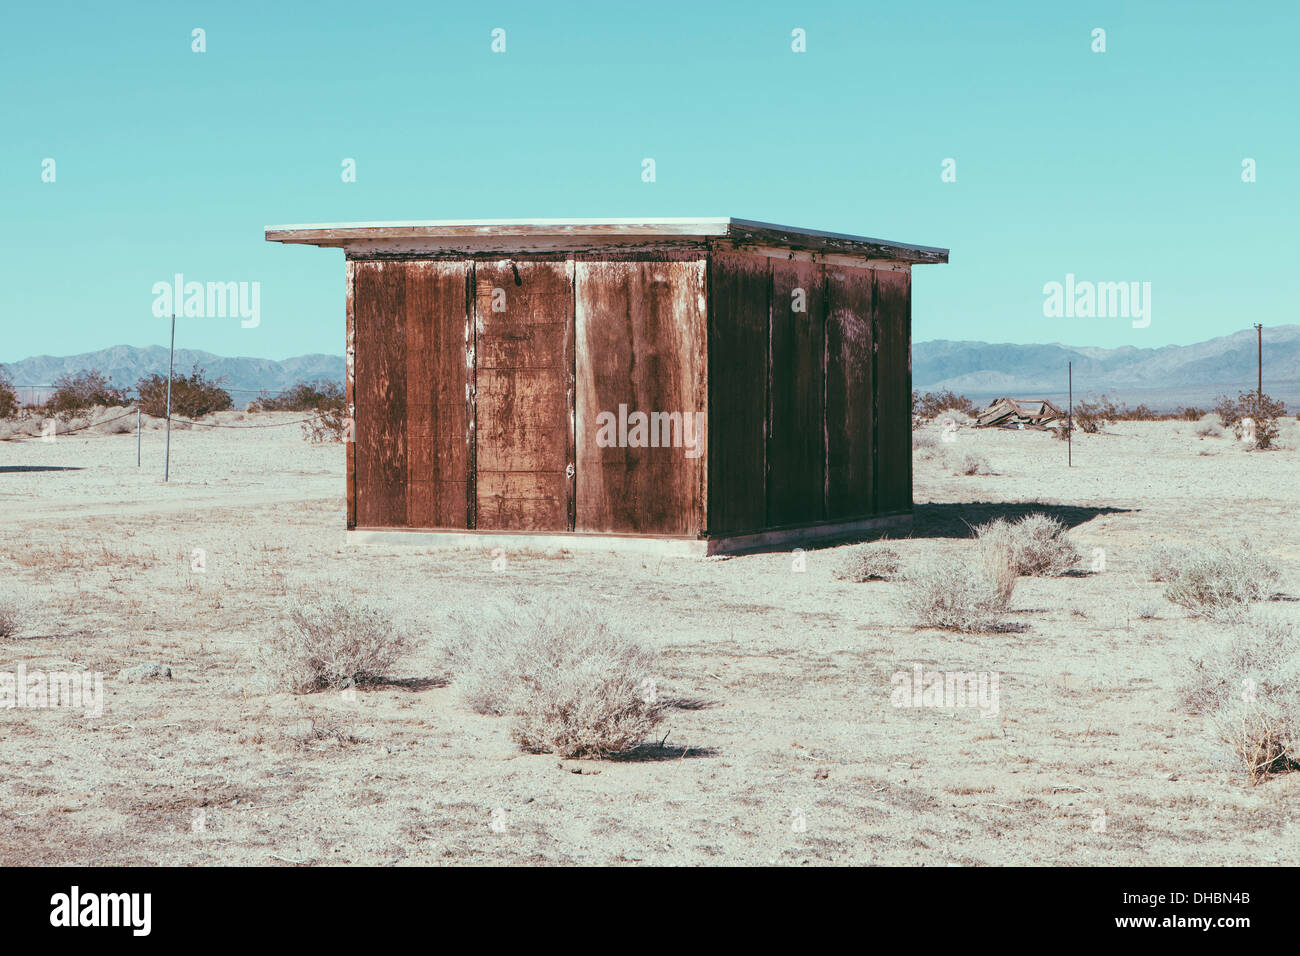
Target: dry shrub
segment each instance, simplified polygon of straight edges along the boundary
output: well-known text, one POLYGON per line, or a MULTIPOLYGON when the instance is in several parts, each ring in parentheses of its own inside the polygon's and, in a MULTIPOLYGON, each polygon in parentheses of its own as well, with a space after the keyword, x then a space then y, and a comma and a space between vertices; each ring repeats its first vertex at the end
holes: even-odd
POLYGON ((22 624, 24 616, 23 606, 15 599, 0 596, 0 639, 9 639, 16 636, 22 624))
MULTIPOLYGON (((189 418, 198 418, 216 411, 223 411, 232 407, 233 402, 229 393, 222 388, 220 379, 211 380, 206 377, 205 370, 195 365, 190 375, 173 374, 170 387, 171 415, 189 418)), ((168 405, 168 378, 159 374, 140 378, 136 387, 139 398, 139 405, 145 414, 156 417, 166 417, 168 405)))
POLYGON ((1237 439, 1249 441, 1258 451, 1272 448, 1279 434, 1278 419, 1286 415, 1286 407, 1284 402, 1273 399, 1266 394, 1242 391, 1235 401, 1225 396, 1219 396, 1216 410, 1226 427, 1231 427, 1237 439))
POLYGON ((1066 526, 1058 519, 1036 512, 1024 516, 1012 523, 1000 518, 974 528, 977 537, 984 548, 1007 546, 1012 554, 1012 562, 1017 574, 1029 576, 1060 576, 1075 568, 1081 559, 1080 550, 1066 534, 1066 526))
POLYGON ((341 382, 320 379, 307 382, 301 382, 275 396, 262 395, 255 401, 258 411, 302 411, 336 409, 342 409, 346 404, 344 388, 341 382))
POLYGON ((350 421, 346 414, 346 408, 340 407, 318 409, 312 418, 301 423, 304 438, 312 443, 341 442, 347 438, 350 421))
POLYGON ((16 415, 20 407, 17 394, 14 390, 12 381, 4 371, 0 368, 0 419, 5 419, 16 415))
POLYGON ((984 542, 980 548, 981 564, 985 578, 993 588, 999 605, 1004 608, 1008 606, 1016 585, 1019 573, 1013 541, 1003 539, 984 542))
POLYGON ((1300 634, 1293 623, 1272 616, 1239 621, 1227 640, 1217 639, 1195 652, 1183 670, 1181 688, 1182 704, 1193 713, 1209 715, 1219 740, 1226 744, 1255 784, 1267 774, 1300 768, 1300 634))
POLYGON ((446 648, 456 681, 466 702, 477 712, 509 717, 511 737, 527 752, 552 752, 564 757, 604 757, 629 751, 643 742, 662 718, 664 709, 651 676, 657 659, 649 650, 624 635, 602 613, 591 607, 555 602, 546 607, 519 599, 512 605, 473 618, 457 617, 446 648))
POLYGON ((992 474, 990 464, 984 456, 968 452, 963 458, 960 467, 960 474, 968 476, 992 474))
POLYGON ((1182 667, 1180 687, 1181 704, 1193 714, 1210 714, 1231 703, 1252 687, 1257 695, 1269 696, 1284 689, 1288 679, 1280 679, 1293 664, 1300 664, 1300 635, 1293 624, 1277 616, 1258 616, 1238 622, 1229 632, 1227 638, 1216 636, 1198 647, 1182 667))
POLYGON ((933 449, 936 445, 936 439, 931 433, 915 431, 912 435, 912 446, 914 450, 925 449, 933 449))
POLYGON ((881 542, 856 547, 850 550, 836 574, 837 578, 858 583, 863 583, 874 580, 890 580, 901 570, 901 560, 897 551, 881 542))
POLYGON ((285 620, 262 648, 273 688, 302 693, 333 687, 343 687, 373 682, 383 677, 393 664, 411 650, 412 640, 410 633, 399 627, 383 612, 370 606, 336 598, 321 598, 298 603, 289 610, 285 620))
POLYGON ((73 413, 98 406, 107 407, 121 406, 127 403, 125 392, 112 384, 110 379, 97 370, 83 370, 73 374, 64 373, 54 380, 55 392, 45 401, 44 408, 47 413, 65 420, 73 413))
POLYGON ((959 413, 964 417, 972 415, 976 410, 973 402, 965 396, 954 394, 950 389, 937 392, 928 392, 923 395, 913 392, 912 406, 914 415, 924 418, 932 419, 944 413, 959 413))
POLYGON ((1180 561, 1182 552, 1186 550, 1185 546, 1157 543, 1149 548, 1142 562, 1143 570, 1151 581, 1163 583, 1168 581, 1176 563, 1180 561))
POLYGON ((1248 604, 1268 598, 1280 577, 1278 569, 1254 549, 1248 540, 1244 539, 1237 545, 1211 544, 1193 547, 1162 547, 1149 563, 1154 579, 1166 582, 1165 597, 1198 615, 1216 616, 1242 609, 1248 604))
POLYGON ((1007 610, 1015 583, 1015 575, 1007 573, 1010 557, 1003 548, 990 548, 975 568, 954 556, 944 556, 910 570, 904 577, 898 600, 902 612, 920 625, 966 632, 999 630, 999 617, 1007 610), (1008 563, 1000 570, 995 566, 998 559, 1008 563))
POLYGON ((1293 700, 1285 704, 1278 702, 1241 702, 1217 715, 1215 725, 1221 740, 1226 743, 1248 773, 1252 786, 1268 775, 1300 769, 1300 709, 1293 700))
POLYGON ((1117 417, 1118 411, 1113 401, 1103 394, 1099 400, 1081 400, 1073 406, 1072 416, 1074 425, 1085 433, 1091 434, 1100 432, 1108 423, 1117 417))

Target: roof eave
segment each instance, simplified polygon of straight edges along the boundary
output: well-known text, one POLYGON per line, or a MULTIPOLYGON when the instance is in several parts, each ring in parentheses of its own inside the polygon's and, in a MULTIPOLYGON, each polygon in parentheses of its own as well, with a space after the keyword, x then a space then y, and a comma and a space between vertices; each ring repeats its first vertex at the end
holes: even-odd
POLYGON ((377 241, 404 241, 427 242, 432 247, 456 248, 460 241, 480 242, 496 240, 496 246, 508 246, 511 239, 524 243, 542 238, 563 244, 567 238, 579 246, 592 242, 617 246, 622 240, 631 243, 723 240, 738 245, 772 245, 819 252, 862 256, 921 264, 947 263, 950 250, 852 235, 789 227, 759 221, 725 218, 575 220, 571 219, 427 221, 340 223, 268 226, 265 230, 266 241, 346 249, 350 244, 377 241))

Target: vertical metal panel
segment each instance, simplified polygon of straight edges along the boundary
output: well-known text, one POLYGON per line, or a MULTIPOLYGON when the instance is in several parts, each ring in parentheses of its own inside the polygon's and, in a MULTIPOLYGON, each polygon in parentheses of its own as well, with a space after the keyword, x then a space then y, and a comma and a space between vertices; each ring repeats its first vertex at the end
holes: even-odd
POLYGON ((908 511, 912 508, 912 464, 910 416, 911 370, 910 339, 910 273, 874 269, 873 309, 876 343, 876 393, 877 411, 876 510, 882 513, 908 511))
POLYGON ((709 260, 708 349, 709 420, 715 424, 709 444, 707 526, 710 534, 745 532, 763 529, 766 519, 766 452, 769 340, 769 266, 766 257, 733 253, 714 253, 709 260))
POLYGON ((771 358, 770 411, 767 459, 767 524, 772 527, 818 521, 824 517, 826 448, 824 394, 825 312, 824 266, 810 262, 773 259, 770 313, 771 358), (806 311, 795 311, 800 304, 806 311))
MULTIPOLYGON (((707 424, 695 435, 696 413, 706 413, 706 262, 697 255, 687 258, 579 257, 575 265, 577 505, 576 530, 695 536, 701 531, 702 507, 699 497, 707 448, 707 424), (635 432, 620 432, 615 443, 603 448, 597 434, 602 412, 618 420, 621 414, 660 412, 690 416, 690 435, 696 439, 697 457, 687 457, 687 447, 631 447, 635 432)), ((688 433, 679 425, 676 437, 681 444, 688 433)))
POLYGON ((475 306, 476 334, 476 431, 477 529, 563 531, 569 528, 569 450, 571 442, 569 407, 573 369, 571 332, 573 296, 567 264, 563 261, 502 261, 477 263, 475 306))
POLYGON ((834 267, 827 269, 828 288, 826 413, 827 461, 827 519, 841 519, 869 515, 874 508, 872 480, 874 394, 872 378, 873 351, 872 272, 866 269, 834 267))
POLYGON ((361 346, 356 357, 356 454, 357 522, 360 527, 403 527, 407 525, 406 386, 405 313, 405 269, 403 263, 365 262, 355 265, 355 305, 357 333, 361 346))

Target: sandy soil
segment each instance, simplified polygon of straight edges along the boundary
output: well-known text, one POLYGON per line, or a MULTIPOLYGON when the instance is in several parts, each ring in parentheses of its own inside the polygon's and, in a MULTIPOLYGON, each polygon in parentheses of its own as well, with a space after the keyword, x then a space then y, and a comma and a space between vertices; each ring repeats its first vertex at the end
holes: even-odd
MULTIPOLYGON (((1300 461, 1289 422, 1290 450, 1251 454, 1229 439, 1197 438, 1190 423, 1119 423, 1106 435, 1080 437, 1067 471, 1064 445, 1043 434, 964 430, 916 456, 916 532, 897 544, 906 564, 973 548, 965 522, 1038 510, 1062 516, 1087 554, 1104 548, 1106 570, 1080 577, 1021 580, 1012 604, 1025 632, 969 636, 913 627, 894 609, 895 582, 850 583, 834 577, 845 548, 810 550, 802 574, 787 553, 702 561, 593 554, 511 554, 498 574, 487 551, 434 552, 345 546, 341 447, 307 445, 297 427, 174 431, 170 483, 162 484, 163 433, 144 433, 144 468, 136 469, 136 436, 78 433, 54 441, 0 441, 0 588, 32 602, 31 623, 18 638, 0 643, 0 669, 103 671, 104 714, 62 709, 0 711, 0 864, 803 864, 1300 864, 1300 773, 1250 786, 1177 703, 1175 663, 1216 627, 1167 602, 1139 565, 1153 543, 1249 537, 1282 567, 1285 592, 1300 595, 1300 461), (517 752, 502 721, 469 712, 439 669, 435 649, 445 615, 499 600, 504 585, 598 602, 662 652, 662 692, 683 699, 662 727, 667 741, 625 761, 568 761, 517 752), (298 592, 327 585, 384 606, 423 634, 423 648, 390 682, 355 696, 266 694, 256 650, 298 592), (1000 713, 988 719, 969 709, 891 707, 892 674, 925 669, 999 673, 1000 713), (119 670, 154 660, 171 666, 174 679, 126 683, 119 670), (953 463, 968 451, 987 456, 995 475, 955 476, 953 463), (206 572, 192 571, 193 550, 206 552, 206 572)), ((211 418, 240 426, 297 415, 211 418)))

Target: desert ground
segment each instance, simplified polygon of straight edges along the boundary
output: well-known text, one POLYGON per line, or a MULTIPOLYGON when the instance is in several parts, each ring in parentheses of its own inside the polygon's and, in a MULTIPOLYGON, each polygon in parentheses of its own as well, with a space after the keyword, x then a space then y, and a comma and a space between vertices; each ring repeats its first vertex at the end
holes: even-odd
MULTIPOLYGON (((163 431, 146 429, 139 469, 133 432, 0 441, 0 590, 29 604, 27 626, 0 646, 0 669, 103 672, 104 711, 10 709, 0 712, 0 864, 340 865, 561 864, 730 865, 1300 865, 1300 772, 1269 777, 1255 787, 1178 701, 1176 665, 1218 626, 1169 602, 1141 566, 1155 543, 1249 539, 1282 569, 1284 595, 1300 595, 1300 464, 1295 421, 1285 423, 1282 451, 1253 452, 1228 437, 1197 438, 1193 422, 1118 422, 1099 435, 1078 435, 1068 469, 1065 444, 1044 433, 959 429, 949 444, 935 423, 914 458, 915 530, 894 543, 906 565, 974 547, 967 523, 1040 511, 1062 518, 1087 558, 1082 575, 1020 579, 1011 606, 1021 632, 966 634, 917 627, 895 607, 898 581, 854 583, 835 576, 852 545, 808 549, 801 572, 790 552, 695 560, 594 553, 515 553, 496 571, 489 550, 431 551, 345 544, 342 446, 306 443, 298 428, 180 428, 171 435, 171 481, 163 484, 163 431), (519 752, 500 719, 471 712, 441 667, 438 646, 449 614, 488 607, 513 587, 549 600, 567 597, 595 603, 660 654, 660 687, 677 702, 650 744, 624 759, 574 760, 519 752), (380 606, 419 632, 420 648, 386 683, 348 694, 267 692, 257 653, 295 596, 321 588, 380 606), (892 676, 914 666, 1000 674, 999 712, 891 706, 892 676), (128 682, 118 672, 149 662, 170 666, 172 678, 128 682), (985 456, 992 474, 957 474, 966 453, 985 456), (206 570, 193 571, 195 549, 204 551, 206 570)), ((301 415, 220 413, 206 421, 231 425, 289 421, 301 415)), ((1271 611, 1300 614, 1300 603, 1276 599, 1271 611)))

